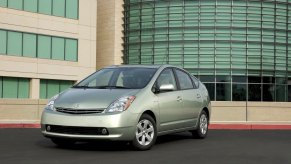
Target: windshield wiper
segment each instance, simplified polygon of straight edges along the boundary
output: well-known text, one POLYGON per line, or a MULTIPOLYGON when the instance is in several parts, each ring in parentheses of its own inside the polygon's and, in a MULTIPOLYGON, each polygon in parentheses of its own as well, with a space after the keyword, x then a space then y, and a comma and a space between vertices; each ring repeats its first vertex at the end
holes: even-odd
POLYGON ((71 88, 81 88, 88 89, 86 88, 100 89, 131 89, 131 88, 120 86, 74 86, 71 88))
POLYGON ((131 89, 131 88, 120 86, 97 86, 94 88, 103 89, 131 89))
POLYGON ((83 89, 88 88, 93 88, 89 86, 74 86, 71 88, 85 88, 83 89))

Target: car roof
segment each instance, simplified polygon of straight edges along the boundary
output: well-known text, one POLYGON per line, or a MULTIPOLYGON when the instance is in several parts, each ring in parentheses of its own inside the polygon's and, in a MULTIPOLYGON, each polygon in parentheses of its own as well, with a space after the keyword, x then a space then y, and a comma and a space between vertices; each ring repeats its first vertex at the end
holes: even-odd
POLYGON ((153 68, 157 69, 163 67, 163 68, 170 67, 174 67, 176 66, 168 65, 111 65, 113 66, 104 67, 107 68, 153 68))

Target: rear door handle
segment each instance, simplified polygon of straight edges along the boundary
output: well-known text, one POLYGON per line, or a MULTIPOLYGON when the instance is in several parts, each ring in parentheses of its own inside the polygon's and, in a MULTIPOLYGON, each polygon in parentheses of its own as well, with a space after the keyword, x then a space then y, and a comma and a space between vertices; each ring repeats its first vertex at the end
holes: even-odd
POLYGON ((182 97, 180 96, 178 96, 177 99, 178 102, 181 102, 182 101, 182 97))
POLYGON ((199 94, 197 94, 197 98, 201 98, 201 95, 199 94))

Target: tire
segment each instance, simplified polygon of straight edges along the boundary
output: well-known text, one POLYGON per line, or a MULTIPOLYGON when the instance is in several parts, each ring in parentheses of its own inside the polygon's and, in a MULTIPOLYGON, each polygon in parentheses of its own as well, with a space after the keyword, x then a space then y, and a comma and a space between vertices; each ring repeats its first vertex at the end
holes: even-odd
POLYGON ((151 148, 155 143, 157 136, 156 124, 153 118, 147 114, 143 114, 139 120, 138 124, 137 125, 134 138, 132 142, 132 145, 135 150, 140 150, 142 151, 151 149, 151 148))
POLYGON ((208 127, 209 123, 208 117, 205 111, 203 110, 200 115, 198 121, 197 129, 190 132, 192 132, 192 135, 194 138, 203 139, 207 136, 208 131, 208 127))
POLYGON ((74 145, 76 141, 68 139, 55 138, 51 138, 51 141, 55 144, 60 147, 64 147, 64 148, 73 146, 74 145))

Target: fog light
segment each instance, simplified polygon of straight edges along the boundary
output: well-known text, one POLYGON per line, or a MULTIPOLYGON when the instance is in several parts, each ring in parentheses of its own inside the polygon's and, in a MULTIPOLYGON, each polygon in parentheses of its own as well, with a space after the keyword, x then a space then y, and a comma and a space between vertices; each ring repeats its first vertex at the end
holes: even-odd
POLYGON ((103 128, 101 132, 103 135, 107 135, 108 133, 107 129, 105 128, 103 128))
POLYGON ((49 132, 51 129, 52 128, 48 125, 46 128, 47 131, 49 132))

